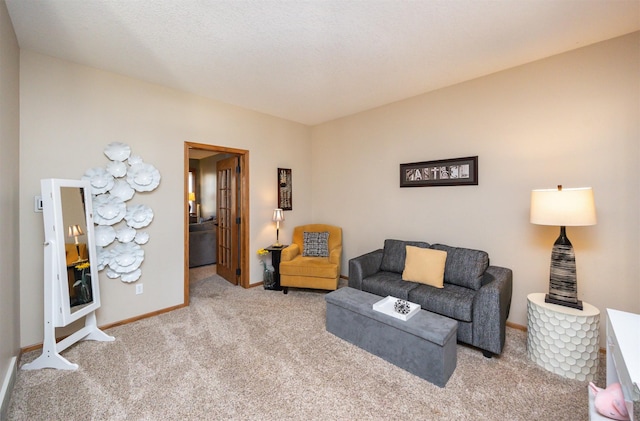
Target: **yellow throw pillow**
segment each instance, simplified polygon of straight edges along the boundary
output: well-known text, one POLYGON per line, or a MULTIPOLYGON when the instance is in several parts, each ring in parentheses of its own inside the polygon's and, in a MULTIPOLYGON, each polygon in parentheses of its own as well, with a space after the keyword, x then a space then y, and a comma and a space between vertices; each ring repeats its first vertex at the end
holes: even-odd
POLYGON ((443 288, 443 284, 445 265, 447 252, 439 250, 423 248, 411 246, 406 246, 406 257, 404 270, 401 278, 406 281, 411 281, 426 284, 438 288, 443 288))

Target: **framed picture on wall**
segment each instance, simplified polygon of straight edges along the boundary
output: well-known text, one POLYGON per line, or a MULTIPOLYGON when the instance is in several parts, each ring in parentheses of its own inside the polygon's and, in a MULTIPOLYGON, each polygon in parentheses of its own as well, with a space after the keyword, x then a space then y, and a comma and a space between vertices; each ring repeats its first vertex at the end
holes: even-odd
POLYGON ((469 157, 400 164, 400 187, 452 186, 469 185, 478 185, 478 156, 469 157))
POLYGON ((291 169, 278 168, 278 208, 285 210, 292 210, 292 174, 291 169))

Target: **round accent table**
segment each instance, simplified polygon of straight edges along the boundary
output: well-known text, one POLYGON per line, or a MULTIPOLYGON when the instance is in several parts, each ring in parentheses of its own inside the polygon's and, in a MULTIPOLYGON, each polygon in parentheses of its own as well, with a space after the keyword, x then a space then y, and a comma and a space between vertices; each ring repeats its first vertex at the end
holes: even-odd
POLYGON ((527 296, 528 326, 527 351, 529 358, 547 370, 567 378, 583 381, 593 381, 598 371, 599 331, 599 322, 600 310, 584 301, 582 310, 549 303, 545 303, 545 293, 532 293, 527 296))

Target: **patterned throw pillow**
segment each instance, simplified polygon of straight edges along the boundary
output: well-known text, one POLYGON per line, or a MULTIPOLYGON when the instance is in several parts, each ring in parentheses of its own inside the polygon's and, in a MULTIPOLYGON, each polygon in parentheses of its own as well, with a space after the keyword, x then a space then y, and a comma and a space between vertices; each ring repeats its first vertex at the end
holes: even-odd
POLYGON ((303 256, 314 257, 329 257, 328 242, 329 232, 303 232, 303 256))

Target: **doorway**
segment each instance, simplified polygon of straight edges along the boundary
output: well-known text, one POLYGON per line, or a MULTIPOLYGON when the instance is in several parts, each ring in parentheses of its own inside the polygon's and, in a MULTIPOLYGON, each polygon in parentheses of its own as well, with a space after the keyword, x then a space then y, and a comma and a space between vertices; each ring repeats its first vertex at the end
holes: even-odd
MULTIPOLYGON (((216 203, 217 221, 217 237, 223 239, 217 243, 224 247, 216 246, 217 260, 217 270, 221 270, 221 259, 223 267, 221 275, 227 280, 244 288, 249 288, 248 247, 249 243, 249 151, 240 149, 190 142, 184 142, 184 201, 191 204, 189 195, 190 175, 189 159, 191 155, 212 154, 223 154, 237 164, 232 170, 227 167, 229 161, 221 167, 225 168, 223 175, 228 182, 222 192, 224 196, 221 203, 219 184, 216 189, 216 200, 223 205, 223 211, 216 203), (225 217, 224 226, 220 226, 221 217, 225 217), (221 249, 229 254, 221 256, 221 249)), ((185 263, 184 274, 184 303, 189 304, 189 221, 194 218, 190 213, 190 206, 185 206, 184 227, 184 259, 185 263)))

